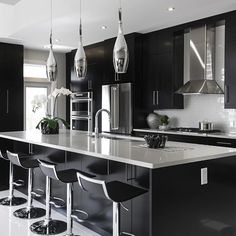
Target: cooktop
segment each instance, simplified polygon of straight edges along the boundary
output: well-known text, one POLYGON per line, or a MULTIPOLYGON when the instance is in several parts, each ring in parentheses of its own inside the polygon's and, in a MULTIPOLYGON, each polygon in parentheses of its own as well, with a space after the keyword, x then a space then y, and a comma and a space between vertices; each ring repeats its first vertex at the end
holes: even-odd
POLYGON ((197 133, 217 133, 222 131, 216 129, 210 130, 200 130, 199 128, 183 127, 175 127, 177 128, 172 128, 168 129, 171 131, 182 132, 188 132, 192 133, 190 132, 197 133))

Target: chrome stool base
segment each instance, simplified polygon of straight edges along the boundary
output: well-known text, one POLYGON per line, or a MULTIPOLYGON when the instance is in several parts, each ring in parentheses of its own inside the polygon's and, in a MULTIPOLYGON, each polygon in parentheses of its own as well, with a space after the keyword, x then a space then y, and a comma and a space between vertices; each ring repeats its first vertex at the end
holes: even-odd
POLYGON ((5 197, 7 198, 0 199, 0 205, 7 206, 16 206, 21 205, 27 202, 27 200, 23 198, 19 197, 11 197, 13 198, 5 197))
POLYGON ((14 216, 18 218, 25 219, 33 219, 40 218, 44 216, 45 216, 46 212, 45 209, 34 207, 29 208, 31 209, 27 208, 23 208, 18 210, 13 213, 14 216))
POLYGON ((33 224, 30 226, 30 230, 34 233, 41 235, 53 235, 62 233, 66 231, 67 225, 64 221, 54 220, 50 220, 46 222, 47 221, 44 220, 37 222, 33 224))

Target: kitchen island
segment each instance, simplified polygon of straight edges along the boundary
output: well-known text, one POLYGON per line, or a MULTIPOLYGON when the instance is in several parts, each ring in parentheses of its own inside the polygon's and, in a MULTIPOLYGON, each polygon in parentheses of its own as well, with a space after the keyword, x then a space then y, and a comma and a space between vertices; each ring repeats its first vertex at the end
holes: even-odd
MULTIPOLYGON (((108 137, 96 138, 88 136, 86 132, 61 130, 59 135, 43 135, 38 131, 25 131, 0 133, 1 149, 19 152, 32 152, 38 158, 57 163, 59 169, 76 168, 95 175, 99 179, 103 179, 107 181, 118 180, 147 189, 148 193, 124 204, 130 211, 121 210, 121 231, 131 233, 137 236, 145 235, 154 236, 169 236, 176 235, 187 236, 235 235, 236 223, 235 224, 236 215, 234 207, 236 203, 236 149, 203 145, 172 142, 167 143, 166 148, 157 150, 147 148, 143 139, 139 138, 132 138, 108 137)), ((112 205, 108 200, 82 191, 75 184, 75 207, 89 212, 89 219, 83 224, 103 235, 112 235, 112 205)), ((66 186, 54 180, 52 193, 56 196, 65 199, 66 186)), ((40 170, 36 170, 34 183, 36 187, 44 188, 45 179, 40 170)), ((22 169, 18 175, 22 175, 22 169)))

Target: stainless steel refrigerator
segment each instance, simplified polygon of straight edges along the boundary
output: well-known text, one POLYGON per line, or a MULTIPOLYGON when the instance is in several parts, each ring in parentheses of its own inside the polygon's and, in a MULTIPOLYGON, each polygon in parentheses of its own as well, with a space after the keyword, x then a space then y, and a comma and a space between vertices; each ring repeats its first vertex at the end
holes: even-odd
POLYGON ((113 133, 124 134, 131 134, 132 130, 132 114, 132 83, 123 83, 119 84, 102 85, 102 108, 109 110, 111 115, 111 122, 109 122, 109 116, 105 113, 102 114, 102 131, 113 133))

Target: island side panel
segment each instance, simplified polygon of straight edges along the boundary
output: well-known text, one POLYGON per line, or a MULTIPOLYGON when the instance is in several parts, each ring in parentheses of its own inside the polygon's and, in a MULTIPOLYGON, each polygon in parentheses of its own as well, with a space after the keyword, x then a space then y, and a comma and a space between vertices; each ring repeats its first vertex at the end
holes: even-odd
POLYGON ((151 199, 151 231, 150 236, 171 236, 175 235, 188 236, 221 236, 235 236, 236 230, 236 157, 224 158, 169 167, 162 168, 153 170, 150 178, 151 190, 152 194, 150 195, 151 199), (201 168, 207 168, 208 174, 208 179, 207 184, 201 185, 201 168))

